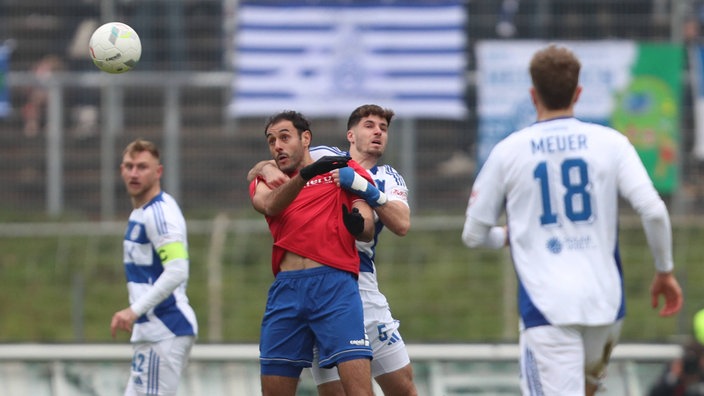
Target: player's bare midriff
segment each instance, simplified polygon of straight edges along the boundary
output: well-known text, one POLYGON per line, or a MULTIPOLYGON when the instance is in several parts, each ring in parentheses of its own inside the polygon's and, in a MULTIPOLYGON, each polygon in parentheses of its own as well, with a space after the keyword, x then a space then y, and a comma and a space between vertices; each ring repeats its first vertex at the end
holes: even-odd
POLYGON ((287 251, 284 256, 280 264, 280 271, 290 271, 301 270, 319 267, 324 265, 315 261, 301 256, 291 252, 287 251))

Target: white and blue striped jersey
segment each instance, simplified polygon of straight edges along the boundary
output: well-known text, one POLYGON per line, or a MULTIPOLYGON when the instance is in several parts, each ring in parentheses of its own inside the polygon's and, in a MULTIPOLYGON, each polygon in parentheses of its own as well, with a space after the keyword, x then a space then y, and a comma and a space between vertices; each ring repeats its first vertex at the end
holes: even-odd
MULTIPOLYGON (((187 248, 187 237, 186 222, 176 201, 168 193, 162 192, 146 204, 131 211, 124 239, 124 262, 130 306, 147 292, 164 270, 160 257, 157 253, 157 249, 169 243, 180 242, 187 248)), ((131 342, 154 342, 177 336, 197 336, 197 323, 195 314, 189 303, 186 293, 186 282, 182 282, 171 295, 138 319, 133 326, 131 342)))
POLYGON ((476 178, 467 209, 467 221, 474 220, 486 225, 496 225, 505 209, 512 256, 519 282, 519 309, 523 325, 529 327, 544 325, 603 325, 611 323, 625 316, 625 302, 621 264, 618 249, 618 196, 623 196, 641 216, 664 206, 635 149, 625 136, 611 128, 578 120, 571 116, 538 122, 507 137, 495 146, 476 178))
MULTIPOLYGON (((360 290, 379 291, 374 261, 376 245, 378 241, 378 237, 384 226, 375 214, 375 235, 372 241, 368 242, 356 241, 356 245, 360 258, 360 263, 359 286, 360 290)), ((376 185, 379 190, 385 193, 389 201, 399 201, 408 206, 408 190, 402 176, 392 167, 388 165, 378 165, 368 170, 376 185)), ((340 150, 339 148, 326 146, 316 146, 310 148, 310 153, 313 160, 317 160, 322 157, 332 155, 336 156, 345 155, 349 156, 349 152, 340 150)))

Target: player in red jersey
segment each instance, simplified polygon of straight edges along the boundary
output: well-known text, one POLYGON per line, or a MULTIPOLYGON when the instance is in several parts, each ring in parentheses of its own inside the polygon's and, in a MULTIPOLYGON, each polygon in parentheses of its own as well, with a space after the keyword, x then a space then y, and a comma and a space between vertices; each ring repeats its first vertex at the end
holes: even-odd
POLYGON ((272 116, 266 126, 265 133, 270 151, 278 167, 291 178, 280 187, 272 188, 259 178, 250 183, 250 194, 254 208, 266 217, 274 240, 272 267, 276 279, 270 289, 261 331, 260 354, 262 389, 264 395, 295 395, 302 368, 311 366, 314 346, 319 350, 321 367, 337 367, 347 396, 372 395, 370 364, 372 353, 364 326, 362 305, 357 284, 359 262, 354 239, 369 241, 374 237, 374 225, 372 209, 364 200, 337 186, 329 171, 346 166, 355 167, 370 181, 370 188, 375 188, 365 171, 347 157, 324 157, 314 163, 309 152, 312 135, 308 121, 298 112, 286 111, 272 116))

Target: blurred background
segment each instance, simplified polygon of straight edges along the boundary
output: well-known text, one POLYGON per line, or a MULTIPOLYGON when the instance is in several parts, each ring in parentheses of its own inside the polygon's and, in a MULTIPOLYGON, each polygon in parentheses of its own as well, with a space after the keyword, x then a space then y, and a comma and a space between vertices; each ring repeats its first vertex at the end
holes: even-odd
MULTIPOLYGON (((262 133, 267 116, 284 109, 300 110, 312 120, 314 143, 345 147, 346 118, 356 106, 372 102, 396 111, 384 160, 402 173, 409 187, 413 229, 404 239, 384 233, 376 257, 382 291, 386 294, 406 342, 418 347, 416 369, 423 394, 516 394, 515 344, 517 337, 514 276, 508 251, 467 250, 459 241, 466 203, 475 173, 495 142, 535 119, 528 97, 527 63, 534 50, 551 41, 571 45, 582 61, 585 92, 576 111, 581 118, 613 126, 627 134, 636 147, 672 214, 676 269, 687 299, 681 315, 663 320, 651 309, 648 288, 654 269, 640 224, 626 204, 623 208, 620 234, 628 307, 622 342, 639 345, 616 359, 612 394, 643 394, 692 334, 692 316, 704 307, 703 268, 704 212, 704 91, 700 24, 704 21, 704 2, 693 0, 286 0, 0 0, 0 339, 0 390, 8 394, 118 394, 127 374, 127 335, 112 341, 108 330, 112 313, 128 304, 122 265, 122 234, 131 207, 118 173, 122 147, 138 136, 159 143, 165 168, 163 188, 178 199, 188 221, 191 256, 190 297, 199 316, 201 345, 256 346, 267 289, 273 278, 270 271, 270 238, 263 219, 251 209, 245 176, 251 165, 270 156, 262 133), (143 57, 133 71, 118 76, 99 72, 88 57, 88 39, 96 28, 107 21, 123 21, 139 32, 143 57), (71 346, 42 355, 36 345, 71 346), (480 349, 487 345, 504 345, 505 349, 480 349), (463 351, 461 357, 450 357, 451 351, 463 351), (449 342, 463 347, 443 349, 449 342)), ((204 349, 197 353, 184 394, 249 394, 229 382, 229 391, 202 388, 205 371, 225 390, 228 377, 257 388, 256 349, 234 350, 229 358, 204 349)))

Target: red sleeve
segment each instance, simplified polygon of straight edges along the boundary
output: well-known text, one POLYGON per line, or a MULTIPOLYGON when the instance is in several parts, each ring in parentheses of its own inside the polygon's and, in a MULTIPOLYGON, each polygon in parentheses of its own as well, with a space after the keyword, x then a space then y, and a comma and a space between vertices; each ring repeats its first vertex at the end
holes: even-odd
POLYGON ((261 179, 262 178, 258 177, 256 178, 250 182, 249 188, 249 192, 250 198, 253 198, 255 194, 257 185, 258 183, 261 179))

